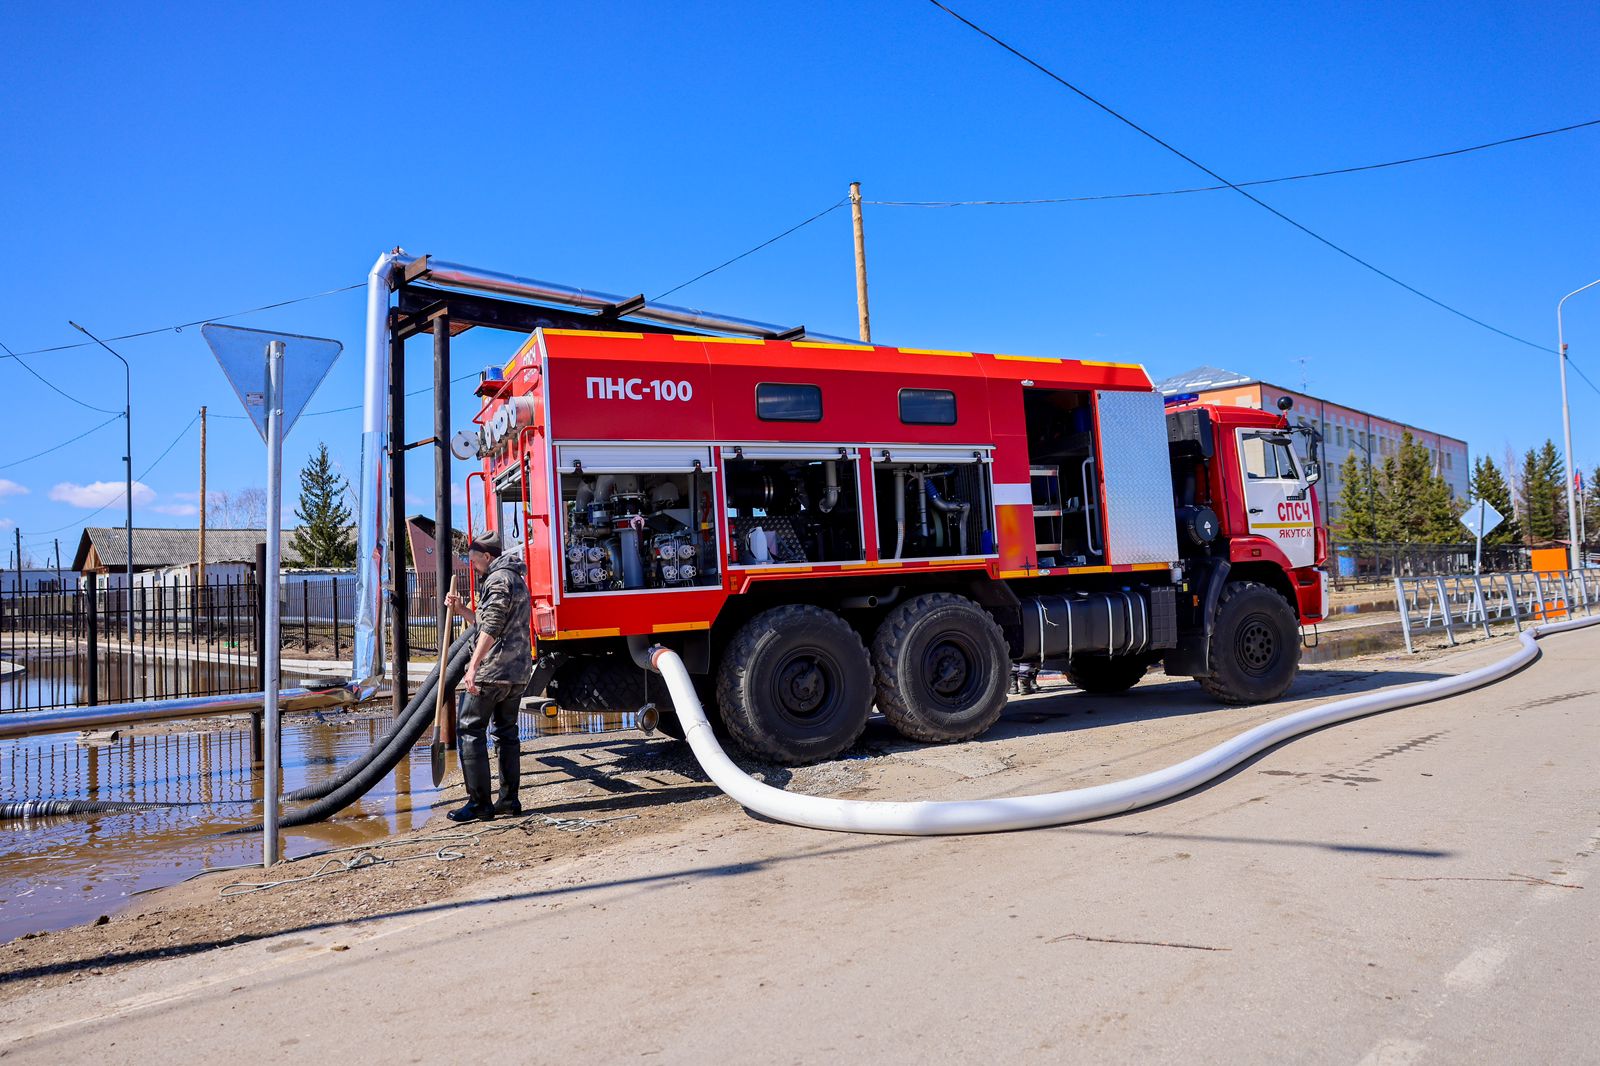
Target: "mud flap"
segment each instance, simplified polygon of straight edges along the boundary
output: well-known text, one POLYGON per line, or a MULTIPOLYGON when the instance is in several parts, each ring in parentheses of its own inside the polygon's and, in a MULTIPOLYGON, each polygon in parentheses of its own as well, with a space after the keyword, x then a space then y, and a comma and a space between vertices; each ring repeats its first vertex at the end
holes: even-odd
POLYGON ((1177 646, 1167 653, 1164 660, 1166 673, 1173 676, 1204 677, 1210 674, 1209 647, 1219 600, 1231 569, 1231 563, 1225 559, 1196 560, 1190 567, 1188 578, 1180 594, 1177 646))

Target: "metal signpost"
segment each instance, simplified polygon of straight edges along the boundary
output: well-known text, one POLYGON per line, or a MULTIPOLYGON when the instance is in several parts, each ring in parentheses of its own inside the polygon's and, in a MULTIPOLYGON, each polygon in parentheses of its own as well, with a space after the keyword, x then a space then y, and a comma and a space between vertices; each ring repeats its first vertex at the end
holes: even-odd
POLYGON ((1459 518, 1462 524, 1475 535, 1476 542, 1474 568, 1474 574, 1481 573, 1481 551, 1484 536, 1499 526, 1504 520, 1504 516, 1484 499, 1480 498, 1475 504, 1469 506, 1466 512, 1459 518))
POLYGON ((281 688, 279 575, 281 554, 283 440, 343 348, 338 341, 206 323, 201 332, 267 445, 267 520, 265 561, 262 587, 265 597, 263 634, 265 669, 263 700, 265 740, 263 794, 263 865, 270 867, 279 859, 279 804, 281 788, 281 760, 279 698, 281 688), (291 348, 293 356, 292 371, 288 371, 291 348))

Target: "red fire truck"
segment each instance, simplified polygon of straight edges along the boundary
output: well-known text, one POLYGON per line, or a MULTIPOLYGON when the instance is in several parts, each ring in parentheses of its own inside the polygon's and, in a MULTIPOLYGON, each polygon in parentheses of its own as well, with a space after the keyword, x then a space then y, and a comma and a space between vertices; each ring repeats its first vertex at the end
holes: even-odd
POLYGON ((490 525, 527 563, 537 664, 533 686, 572 710, 633 710, 655 702, 672 722, 659 679, 639 665, 649 644, 666 644, 681 653, 729 736, 751 755, 794 765, 834 756, 858 738, 874 705, 903 736, 930 743, 973 738, 998 719, 1015 662, 1061 668, 1087 693, 1122 692, 1160 661, 1168 674, 1195 677, 1219 701, 1270 701, 1286 691, 1299 667, 1300 630, 1326 613, 1325 536, 1316 494, 1315 438, 1277 412, 1164 401, 1139 365, 820 342, 541 329, 481 383, 478 446, 484 469, 468 478, 469 524, 490 525))

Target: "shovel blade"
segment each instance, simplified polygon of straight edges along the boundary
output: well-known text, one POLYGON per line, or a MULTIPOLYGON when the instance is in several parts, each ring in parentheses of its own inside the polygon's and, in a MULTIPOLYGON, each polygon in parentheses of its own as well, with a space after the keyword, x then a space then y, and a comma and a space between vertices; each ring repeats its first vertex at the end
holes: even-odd
POLYGON ((432 783, 436 788, 442 785, 446 772, 447 758, 446 747, 442 741, 435 741, 430 748, 430 752, 432 776, 432 783))

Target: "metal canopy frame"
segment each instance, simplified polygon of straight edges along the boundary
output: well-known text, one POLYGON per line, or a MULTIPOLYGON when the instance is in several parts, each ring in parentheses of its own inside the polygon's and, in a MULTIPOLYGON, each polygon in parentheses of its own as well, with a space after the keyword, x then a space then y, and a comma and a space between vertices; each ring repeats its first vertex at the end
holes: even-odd
POLYGON ((398 250, 379 262, 392 264, 385 280, 394 300, 387 312, 388 341, 387 454, 389 473, 389 580, 394 709, 399 717, 409 700, 407 666, 410 656, 404 515, 406 492, 404 453, 412 448, 432 445, 435 456, 436 543, 447 548, 435 552, 441 654, 450 636, 444 631, 444 595, 454 571, 450 542, 453 520, 450 493, 450 339, 476 326, 529 335, 539 328, 701 336, 731 334, 784 341, 808 338, 845 340, 809 333, 804 326, 786 327, 670 305, 653 305, 643 294, 621 297, 431 260, 428 256, 408 257, 398 250), (425 334, 433 335, 434 437, 406 444, 404 347, 407 340, 425 334))

